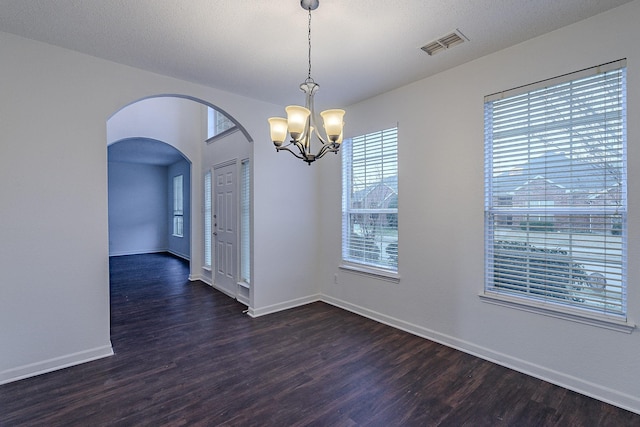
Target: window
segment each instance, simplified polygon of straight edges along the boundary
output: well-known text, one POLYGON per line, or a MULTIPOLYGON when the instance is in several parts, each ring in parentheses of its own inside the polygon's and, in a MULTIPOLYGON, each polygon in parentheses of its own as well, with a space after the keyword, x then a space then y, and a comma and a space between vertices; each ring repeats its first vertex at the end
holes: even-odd
POLYGON ((249 160, 247 159, 242 161, 241 165, 240 200, 240 265, 241 281, 248 284, 250 283, 250 167, 249 160))
POLYGON ((206 172, 204 179, 204 210, 203 214, 204 218, 204 266, 207 268, 211 268, 212 258, 212 174, 210 170, 206 172))
POLYGON ((397 146, 397 128, 389 129, 345 140, 341 149, 343 172, 342 176, 343 194, 342 258, 346 263, 376 268, 395 273, 398 269, 398 169, 397 146))
POLYGON ((173 177, 173 236, 179 237, 183 237, 183 175, 180 175, 173 177))
POLYGON ((627 210, 626 187, 626 64, 623 60, 485 98, 485 225, 486 259, 485 296, 511 297, 531 307, 542 307, 562 313, 578 313, 587 318, 603 317, 624 322, 626 318, 626 220, 627 210))
POLYGON ((230 131, 235 128, 234 122, 225 115, 214 108, 208 107, 207 111, 208 113, 208 118, 207 122, 208 126, 207 139, 211 139, 228 131, 230 131))

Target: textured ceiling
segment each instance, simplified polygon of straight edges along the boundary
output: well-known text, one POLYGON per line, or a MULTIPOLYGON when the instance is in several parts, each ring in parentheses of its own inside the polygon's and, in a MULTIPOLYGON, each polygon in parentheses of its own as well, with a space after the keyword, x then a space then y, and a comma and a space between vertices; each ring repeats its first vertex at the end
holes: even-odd
MULTIPOLYGON (((307 13, 295 0, 0 0, 0 30, 64 47, 117 62, 278 104, 299 103, 302 95, 297 86, 307 77, 307 13)), ((322 87, 315 100, 318 109, 345 106, 431 75, 599 13, 629 1, 620 0, 321 0, 319 8, 312 12, 312 76, 322 87), (428 56, 420 47, 456 29, 460 30, 470 41, 434 56, 428 56)))

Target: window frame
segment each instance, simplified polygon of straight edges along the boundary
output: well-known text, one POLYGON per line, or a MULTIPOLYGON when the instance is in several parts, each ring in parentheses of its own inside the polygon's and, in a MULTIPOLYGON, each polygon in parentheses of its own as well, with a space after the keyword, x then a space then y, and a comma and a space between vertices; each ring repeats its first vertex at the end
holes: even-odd
POLYGON ((184 178, 183 174, 173 176, 173 209, 172 232, 172 236, 182 238, 184 237, 184 178))
POLYGON ((213 220, 212 215, 213 211, 212 196, 212 172, 210 168, 205 173, 203 180, 204 193, 203 208, 203 257, 203 269, 210 271, 212 267, 212 253, 213 220))
POLYGON ((232 119, 221 111, 215 108, 207 106, 207 136, 206 143, 209 144, 215 141, 223 138, 239 130, 239 129, 233 119, 232 119), (230 126, 218 131, 218 125, 221 119, 230 125, 230 126))
MULTIPOLYGON (((487 96, 485 100, 485 278, 483 293, 479 295, 483 301, 602 327, 628 333, 634 329, 635 325, 630 324, 627 319, 626 297, 628 282, 626 275, 627 241, 626 214, 627 210, 626 187, 626 148, 627 144, 626 123, 626 60, 620 60, 521 87, 500 93, 487 96), (563 281, 553 274, 550 259, 567 253, 573 273, 574 251, 586 250, 583 243, 574 244, 580 239, 571 237, 567 239, 568 250, 559 250, 543 249, 547 246, 527 248, 521 251, 514 246, 503 247, 494 245, 505 243, 513 244, 517 240, 504 242, 499 241, 506 236, 516 236, 515 225, 512 221, 516 217, 545 219, 545 224, 557 214, 565 216, 571 227, 565 234, 576 237, 585 228, 573 227, 586 214, 589 218, 612 219, 614 215, 607 213, 612 209, 604 201, 602 205, 588 206, 587 202, 571 201, 563 207, 557 205, 544 194, 545 198, 536 200, 539 195, 527 193, 524 206, 512 207, 505 203, 506 197, 497 190, 494 193, 494 186, 503 190, 498 181, 499 169, 494 164, 494 129, 493 102, 507 102, 520 96, 531 95, 541 91, 551 90, 568 84, 579 83, 597 75, 609 72, 619 73, 620 82, 617 89, 621 94, 615 107, 620 109, 619 129, 620 137, 620 148, 600 161, 606 165, 611 155, 615 160, 619 154, 621 181, 619 207, 615 207, 615 216, 619 215, 622 219, 620 258, 619 274, 620 278, 620 312, 612 312, 607 306, 609 299, 602 297, 602 307, 591 306, 578 298, 590 292, 584 282, 580 287, 570 288, 563 285, 553 283, 563 281), (511 285, 505 286, 499 285, 501 274, 509 274, 513 277, 514 283, 535 282, 538 274, 529 263, 544 272, 541 292, 532 292, 523 286, 511 285), (528 267, 523 271, 512 266, 525 261, 528 267), (517 261, 504 261, 503 252, 509 254, 517 261), (564 298, 559 297, 558 292, 570 289, 564 298), (501 236, 493 233, 495 227, 500 227, 501 236), (498 256, 502 257, 498 263, 494 265, 498 256), (507 273, 500 273, 506 268, 507 273), (539 258, 545 261, 535 261, 539 258)), ((554 137, 548 136, 546 126, 544 131, 535 144, 533 135, 523 139, 528 141, 521 145, 514 132, 509 128, 509 139, 503 138, 498 146, 500 150, 509 149, 508 154, 500 154, 500 162, 505 163, 527 153, 528 159, 534 159, 532 152, 537 150, 545 156, 553 151, 548 147, 558 150, 555 142, 547 142, 554 137)), ((579 139, 575 145, 572 139, 569 145, 568 152, 571 159, 567 169, 553 164, 555 173, 572 176, 580 163, 586 164, 585 160, 574 154, 578 151, 585 150, 590 144, 579 139)), ((534 113, 527 113, 517 117, 518 112, 509 111, 510 116, 509 120, 520 120, 527 124, 511 125, 515 128, 519 126, 534 135, 528 127, 534 113)), ((540 109, 545 116, 553 115, 556 120, 563 118, 551 102, 548 107, 546 103, 540 109)), ((551 230, 543 229, 534 230, 534 226, 528 225, 525 234, 551 235, 551 230)), ((560 98, 572 106, 582 100, 585 95, 571 96, 560 98)), ((571 123, 562 131, 565 133, 574 132, 574 118, 573 113, 565 113, 571 123)), ((607 86, 604 82, 596 93, 603 97, 607 86)), ((594 120, 590 122, 601 126, 610 123, 605 119, 600 121, 594 120)), ((523 179, 538 179, 529 170, 523 179)), ((602 228, 603 238, 606 244, 612 237, 607 240, 607 229, 602 228)), ((610 137, 601 137, 608 151, 610 137)), ((608 268, 606 253, 602 255, 603 261, 596 259, 608 268)), ((596 179, 599 175, 591 171, 589 177, 584 179, 596 179)), ((601 177, 606 177, 609 170, 602 168, 601 177)), ((564 191, 570 197, 574 195, 572 188, 564 191)), ((586 272, 594 270, 583 269, 581 278, 587 277, 586 272)), ((588 192, 594 191, 590 185, 588 192)), ((595 301, 601 301, 595 297, 591 297, 595 301)))
MULTIPOLYGON (((361 274, 397 283, 400 279, 398 268, 399 264, 398 249, 399 245, 398 224, 398 197, 399 191, 397 187, 398 169, 398 128, 397 124, 393 127, 346 139, 342 144, 341 150, 342 156, 342 221, 341 244, 341 261, 340 268, 356 274, 361 274), (395 243, 395 266, 392 252, 382 248, 383 239, 380 235, 380 242, 373 242, 380 247, 375 249, 379 259, 387 257, 387 266, 374 260, 367 262, 367 248, 363 249, 361 257, 349 255, 358 248, 352 245, 353 228, 355 228, 354 215, 384 215, 373 218, 373 222, 389 221, 389 215, 395 215, 396 242, 386 242, 386 248, 395 243), (369 182, 360 185, 359 192, 366 191, 367 187, 388 186, 388 178, 395 179, 396 190, 389 188, 391 192, 383 201, 395 195, 396 199, 396 207, 380 207, 358 208, 353 206, 354 182, 354 162, 358 165, 366 167, 368 163, 381 168, 383 176, 374 181, 364 175, 369 182), (381 152, 380 159, 376 161, 375 156, 370 154, 371 160, 367 162, 367 152, 372 153, 375 149, 381 152), (355 159, 353 149, 354 141, 362 146, 363 151, 359 152, 355 159), (388 153, 383 150, 385 144, 393 144, 394 151, 388 153), (391 171, 392 175, 386 175, 387 168, 391 171)), ((367 239, 366 234, 362 234, 362 239, 367 239)))
POLYGON ((243 159, 240 163, 240 179, 239 216, 240 225, 239 229, 240 255, 240 267, 239 271, 240 282, 250 286, 251 283, 251 268, 250 264, 251 256, 251 229, 250 225, 251 221, 251 167, 249 159, 243 159))

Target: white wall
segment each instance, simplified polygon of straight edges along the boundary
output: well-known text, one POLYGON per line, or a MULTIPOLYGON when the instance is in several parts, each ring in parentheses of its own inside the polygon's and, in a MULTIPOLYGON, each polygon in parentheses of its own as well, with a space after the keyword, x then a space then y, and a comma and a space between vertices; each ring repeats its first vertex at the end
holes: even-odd
POLYGON ((168 207, 167 187, 168 168, 164 166, 149 165, 118 162, 108 162, 108 211, 109 233, 109 255, 113 256, 167 251, 168 245, 168 237, 170 233, 168 207))
POLYGON ((319 283, 327 301, 446 344, 633 410, 640 413, 640 331, 628 334, 483 303, 478 296, 483 290, 483 97, 488 94, 622 58, 628 57, 629 259, 629 318, 631 322, 640 322, 640 273, 634 260, 640 256, 640 194, 633 189, 640 187, 640 150, 636 143, 640 138, 637 118, 640 104, 640 2, 636 1, 606 13, 350 107, 345 118, 347 137, 399 123, 399 284, 378 280, 340 270, 340 169, 337 163, 323 162, 321 180, 321 251, 319 283))
MULTIPOLYGON (((12 59, 1 61, 0 104, 0 191, 2 197, 0 231, 0 383, 110 355, 109 316, 107 186, 107 121, 113 114, 134 101, 161 94, 178 94, 200 99, 218 106, 238 120, 253 138, 254 208, 254 258, 252 311, 262 314, 273 308, 289 306, 316 292, 314 282, 308 274, 314 268, 316 248, 313 227, 301 235, 288 226, 284 232, 279 224, 302 218, 316 219, 316 200, 305 192, 313 186, 315 175, 294 160, 275 153, 269 140, 266 118, 280 113, 282 107, 242 97, 222 91, 146 72, 0 32, 0 57, 12 59), (273 265, 287 265, 275 270, 273 265)), ((201 247, 201 213, 193 212, 192 247, 201 247)), ((192 171, 202 174, 200 150, 183 148, 182 152, 192 160, 192 171)), ((202 184, 200 178, 192 180, 192 195, 199 198, 194 203, 201 206, 202 184)), ((192 267, 202 259, 192 251, 192 267)))
POLYGON ((116 112, 109 119, 107 125, 107 143, 111 144, 128 138, 139 137, 152 139, 164 142, 174 147, 190 160, 198 158, 200 154, 200 145, 204 139, 202 118, 201 113, 202 107, 199 103, 189 99, 167 96, 161 96, 140 100, 132 100, 130 104, 116 112))

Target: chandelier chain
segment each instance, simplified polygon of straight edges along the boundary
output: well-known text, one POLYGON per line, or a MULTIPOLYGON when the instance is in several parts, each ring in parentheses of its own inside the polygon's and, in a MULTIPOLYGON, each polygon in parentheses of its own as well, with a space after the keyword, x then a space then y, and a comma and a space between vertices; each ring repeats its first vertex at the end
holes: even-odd
POLYGON ((311 9, 308 9, 308 80, 311 80, 311 9))

